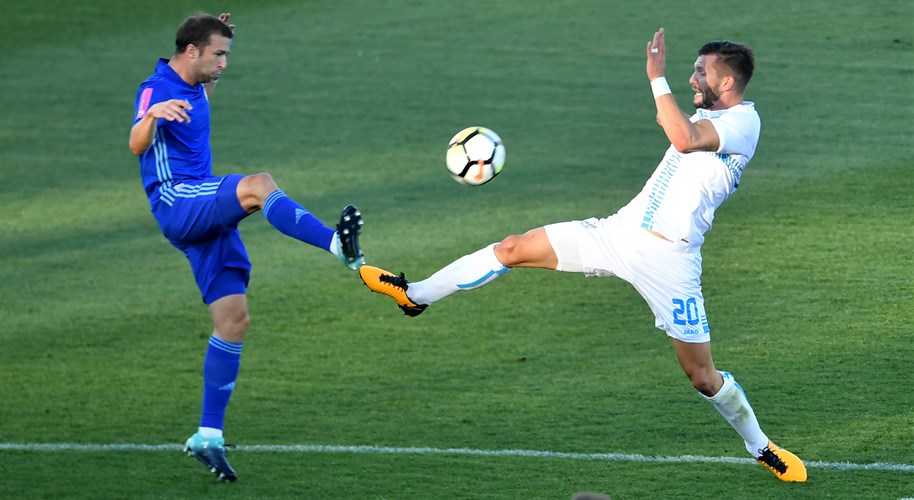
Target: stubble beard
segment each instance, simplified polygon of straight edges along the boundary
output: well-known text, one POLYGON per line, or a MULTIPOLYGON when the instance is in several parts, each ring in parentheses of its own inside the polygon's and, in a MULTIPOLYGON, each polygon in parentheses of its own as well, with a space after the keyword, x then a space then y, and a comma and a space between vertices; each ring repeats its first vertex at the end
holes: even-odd
POLYGON ((710 109, 720 100, 720 96, 719 96, 712 91, 710 87, 706 87, 704 88, 700 88, 701 94, 701 100, 693 100, 693 104, 696 109, 710 109))

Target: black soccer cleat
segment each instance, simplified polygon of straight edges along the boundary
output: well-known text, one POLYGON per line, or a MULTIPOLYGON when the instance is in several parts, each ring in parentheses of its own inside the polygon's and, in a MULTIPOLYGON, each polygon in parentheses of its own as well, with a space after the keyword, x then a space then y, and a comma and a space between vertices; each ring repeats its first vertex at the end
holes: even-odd
POLYGON ((358 270, 364 263, 364 256, 359 244, 359 236, 363 222, 360 211, 353 205, 347 205, 343 210, 338 224, 336 228, 336 238, 338 254, 340 259, 346 267, 352 270, 358 270))
POLYGON ((403 312, 406 316, 413 317, 417 316, 423 312, 429 305, 424 304, 420 304, 415 306, 411 306, 397 305, 403 312))

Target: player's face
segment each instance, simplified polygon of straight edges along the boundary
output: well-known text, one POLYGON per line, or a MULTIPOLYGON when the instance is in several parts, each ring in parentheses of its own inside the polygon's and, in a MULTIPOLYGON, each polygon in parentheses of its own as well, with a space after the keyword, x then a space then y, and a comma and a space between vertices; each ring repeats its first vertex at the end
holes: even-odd
POLYGON ((197 82, 205 83, 217 80, 227 66, 227 58, 230 51, 230 39, 221 35, 213 34, 210 38, 210 42, 202 48, 196 61, 197 82))
POLYGON ((695 93, 693 97, 693 104, 695 108, 712 109, 719 101, 721 92, 719 88, 720 84, 721 76, 717 69, 717 64, 715 64, 717 57, 714 53, 706 55, 700 55, 694 63, 694 72, 689 80, 695 93))

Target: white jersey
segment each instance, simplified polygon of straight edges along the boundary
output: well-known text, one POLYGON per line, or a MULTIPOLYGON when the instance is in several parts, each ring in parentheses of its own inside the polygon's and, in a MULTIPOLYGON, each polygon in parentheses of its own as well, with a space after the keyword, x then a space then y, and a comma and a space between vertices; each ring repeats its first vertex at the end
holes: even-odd
POLYGON ((720 146, 716 152, 701 151, 681 153, 671 146, 641 192, 617 214, 629 225, 637 225, 660 234, 679 245, 685 244, 689 250, 698 251, 704 240, 704 235, 711 227, 715 211, 738 187, 742 173, 754 154, 760 133, 760 119, 752 102, 745 101, 740 104, 724 110, 711 111, 700 108, 689 120, 694 123, 704 119, 710 120, 720 138, 720 146))

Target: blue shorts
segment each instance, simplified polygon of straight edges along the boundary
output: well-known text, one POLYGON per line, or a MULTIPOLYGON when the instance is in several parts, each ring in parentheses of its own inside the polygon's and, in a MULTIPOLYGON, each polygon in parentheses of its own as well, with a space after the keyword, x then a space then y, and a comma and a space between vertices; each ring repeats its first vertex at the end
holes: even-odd
POLYGON ((249 215, 239 202, 236 191, 242 175, 231 175, 197 180, 175 182, 173 186, 163 189, 158 200, 153 203, 152 211, 164 235, 175 247, 183 252, 190 263, 204 303, 209 304, 220 298, 235 294, 244 294, 249 280, 251 264, 237 226, 239 222, 249 215))

